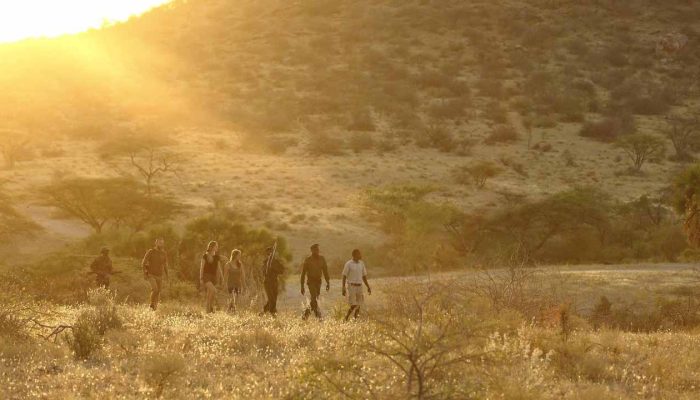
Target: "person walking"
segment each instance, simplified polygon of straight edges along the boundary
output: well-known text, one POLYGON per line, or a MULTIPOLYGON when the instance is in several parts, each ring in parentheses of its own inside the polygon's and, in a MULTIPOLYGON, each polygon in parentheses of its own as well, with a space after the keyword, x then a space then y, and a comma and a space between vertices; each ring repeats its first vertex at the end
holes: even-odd
POLYGON ((205 252, 202 257, 200 265, 200 285, 206 289, 206 309, 207 313, 212 313, 214 310, 214 305, 216 302, 216 286, 224 282, 220 265, 220 257, 218 253, 219 247, 217 241, 210 241, 205 252))
POLYGON ((352 250, 352 259, 345 263, 342 275, 342 295, 347 297, 350 307, 345 317, 345 321, 349 320, 350 315, 354 312, 354 317, 356 320, 359 316, 360 308, 364 303, 364 298, 362 285, 363 281, 367 288, 368 294, 371 295, 371 290, 367 278, 367 273, 365 264, 362 260, 362 256, 359 249, 352 250))
POLYGON ((277 300, 279 288, 278 278, 286 271, 282 263, 278 260, 272 246, 266 249, 268 253, 263 266, 264 286, 267 298, 267 302, 264 306, 263 313, 269 313, 274 316, 277 314, 277 300))
POLYGON ((150 308, 155 311, 159 303, 162 289, 163 275, 168 280, 168 265, 167 254, 165 250, 165 242, 163 238, 156 238, 154 247, 148 250, 143 259, 142 264, 145 279, 150 283, 150 308))
POLYGON ((312 311, 317 318, 321 319, 321 314, 318 305, 318 300, 320 295, 322 280, 323 277, 326 282, 326 291, 329 291, 330 287, 328 268, 325 258, 320 253, 320 248, 319 244, 314 244, 310 247, 311 255, 306 258, 302 264, 301 279, 301 294, 305 296, 305 280, 309 290, 310 300, 310 307, 305 308, 303 319, 307 319, 310 315, 312 311))
POLYGON ((100 255, 93 260, 90 267, 92 273, 96 274, 96 282, 98 286, 107 289, 109 289, 111 275, 114 273, 112 261, 109 255, 110 250, 106 247, 103 247, 100 251, 100 255))
POLYGON ((239 249, 235 249, 231 252, 231 256, 224 268, 224 282, 226 282, 229 296, 229 300, 228 311, 235 311, 237 306, 238 298, 242 291, 243 285, 245 281, 245 276, 241 259, 241 252, 239 249))

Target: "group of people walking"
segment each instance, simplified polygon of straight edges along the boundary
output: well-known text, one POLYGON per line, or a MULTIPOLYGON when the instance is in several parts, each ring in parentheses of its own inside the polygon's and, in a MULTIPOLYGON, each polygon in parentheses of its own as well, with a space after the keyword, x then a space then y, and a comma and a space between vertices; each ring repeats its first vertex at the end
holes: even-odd
MULTIPOLYGON (((235 311, 240 294, 244 291, 246 282, 246 269, 242 262, 242 252, 238 249, 232 250, 228 259, 219 255, 219 243, 211 240, 201 258, 199 272, 199 283, 206 293, 206 309, 208 313, 214 312, 217 302, 217 286, 224 286, 228 295, 228 311, 235 311)), ((309 293, 309 302, 302 318, 307 319, 313 313, 318 319, 322 317, 318 304, 323 280, 325 280, 325 290, 330 291, 330 278, 326 260, 320 253, 320 244, 313 244, 310 248, 311 253, 302 263, 300 281, 302 295, 306 295, 306 287, 309 293)), ((357 318, 364 301, 363 283, 370 295, 371 290, 367 277, 367 271, 359 249, 354 249, 350 260, 345 263, 342 274, 342 295, 347 297, 349 305, 345 320, 353 316, 357 318)), ((168 261, 164 240, 158 237, 153 248, 147 251, 141 263, 145 280, 150 284, 150 308, 155 311, 158 306, 164 279, 168 279, 168 261)), ((266 248, 266 256, 261 269, 266 300, 262 313, 276 314, 279 289, 279 276, 285 274, 285 267, 276 255, 276 246, 266 248)), ((97 275, 96 281, 98 285, 108 288, 111 276, 114 272, 108 249, 103 247, 98 257, 91 264, 91 271, 97 275)))

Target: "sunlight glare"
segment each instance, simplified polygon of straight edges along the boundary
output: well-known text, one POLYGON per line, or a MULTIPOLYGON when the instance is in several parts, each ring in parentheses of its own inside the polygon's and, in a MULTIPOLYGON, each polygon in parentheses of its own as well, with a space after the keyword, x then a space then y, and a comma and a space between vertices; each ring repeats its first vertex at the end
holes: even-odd
POLYGON ((169 2, 171 0, 15 0, 13 1, 0 1, 0 42, 10 42, 27 38, 46 37, 51 37, 80 32, 93 28, 98 28, 107 24, 126 20, 132 16, 141 14, 156 6, 169 2))

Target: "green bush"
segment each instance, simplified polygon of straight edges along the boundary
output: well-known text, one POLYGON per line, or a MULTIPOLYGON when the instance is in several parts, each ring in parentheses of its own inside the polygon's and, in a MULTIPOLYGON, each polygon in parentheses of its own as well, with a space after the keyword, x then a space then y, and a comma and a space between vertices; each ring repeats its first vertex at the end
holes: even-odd
POLYGON ((420 147, 430 147, 435 148, 442 152, 450 152, 454 150, 457 144, 453 135, 444 124, 431 124, 424 130, 418 133, 418 136, 415 143, 420 147))
POLYGON ((617 117, 608 117, 602 120, 593 122, 586 122, 581 128, 579 132, 581 136, 586 137, 605 142, 613 142, 621 135, 631 134, 636 132, 636 127, 633 116, 628 114, 617 117))
POLYGON ((485 139, 485 143, 491 145, 498 143, 507 143, 512 142, 518 140, 519 136, 515 128, 511 125, 501 125, 494 128, 487 138, 485 139))
POLYGON ((464 117, 466 114, 469 103, 466 98, 451 98, 449 99, 443 99, 436 103, 431 104, 428 109, 428 114, 435 119, 448 119, 457 120, 464 117))
POLYGON ((483 188, 485 185, 487 180, 500 174, 503 171, 491 161, 480 161, 470 165, 463 166, 454 170, 453 175, 456 182, 463 185, 466 185, 473 182, 478 188, 483 188))
POLYGON ((94 306, 94 323, 98 333, 103 336, 109 329, 118 329, 122 327, 122 320, 118 312, 114 293, 106 289, 99 287, 88 291, 87 295, 89 304, 94 306))
POLYGON ((98 330, 98 319, 97 312, 92 309, 88 309, 81 312, 78 316, 76 322, 72 325, 71 334, 65 338, 66 343, 77 359, 86 359, 97 350, 101 348, 102 344, 102 337, 98 330))

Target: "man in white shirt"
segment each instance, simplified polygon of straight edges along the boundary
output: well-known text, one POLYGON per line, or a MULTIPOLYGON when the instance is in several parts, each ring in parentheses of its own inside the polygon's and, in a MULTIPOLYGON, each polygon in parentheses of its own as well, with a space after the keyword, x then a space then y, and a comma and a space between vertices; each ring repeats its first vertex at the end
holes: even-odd
POLYGON ((362 283, 366 285, 368 292, 371 296, 371 289, 368 283, 367 278, 366 266, 362 260, 362 256, 359 249, 355 249, 352 253, 352 259, 345 264, 342 275, 342 293, 344 297, 347 294, 350 307, 345 317, 346 322, 354 311, 354 318, 358 319, 360 307, 364 302, 362 283))

